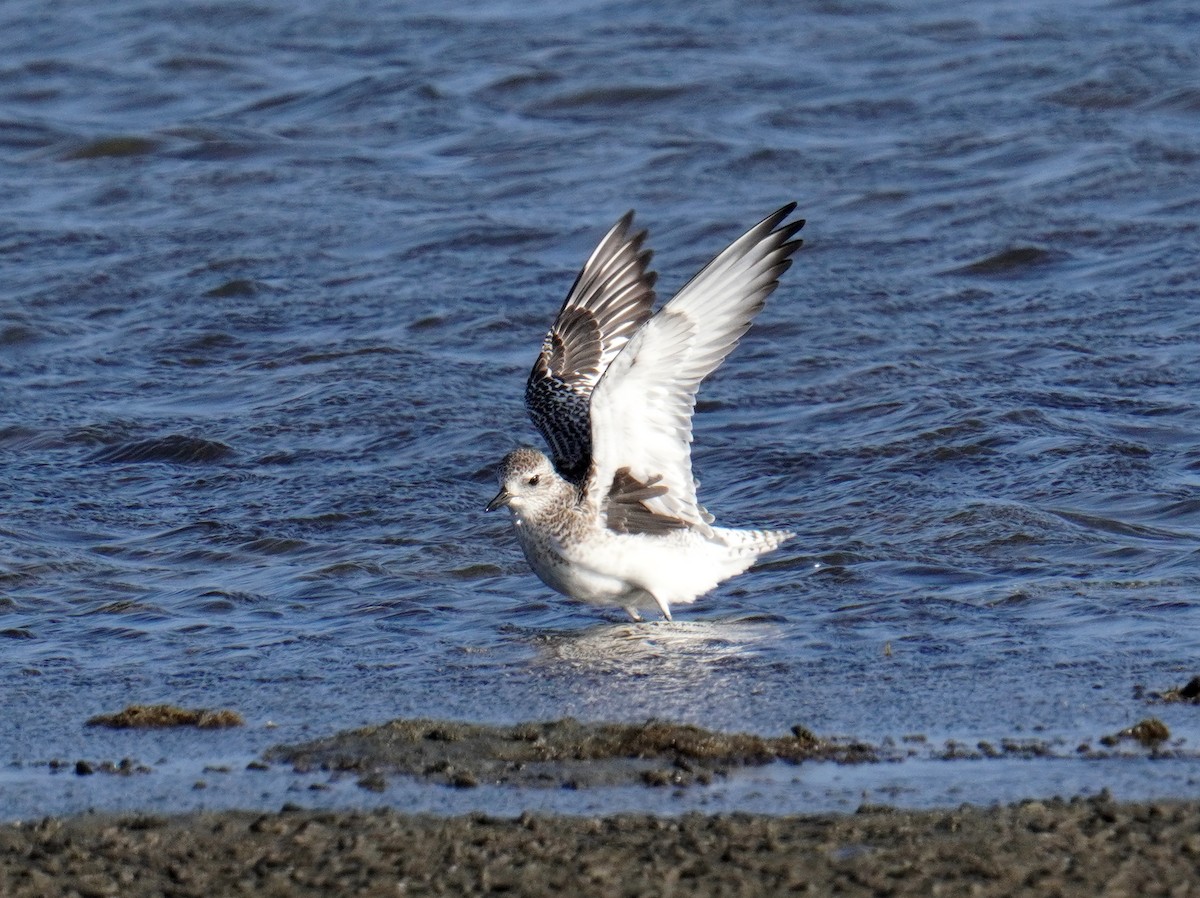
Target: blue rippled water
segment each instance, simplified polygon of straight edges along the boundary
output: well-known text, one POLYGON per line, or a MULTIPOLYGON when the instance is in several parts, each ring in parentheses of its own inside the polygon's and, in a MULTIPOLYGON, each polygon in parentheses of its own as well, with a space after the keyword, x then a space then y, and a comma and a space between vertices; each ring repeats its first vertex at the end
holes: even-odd
MULTIPOLYGON (((276 801, 243 788, 187 790, 203 762, 249 758, 269 744, 412 714, 499 721, 568 715, 632 721, 651 715, 777 734, 794 724, 868 740, 917 733, 968 741, 1034 734, 1070 749, 1154 714, 1193 750, 1200 733, 1195 707, 1149 706, 1138 690, 1177 686, 1200 671, 1200 20, 1190 0, 1143 3, 725 3, 422 4, 281 2, 51 4, 12 0, 0 6, 0 550, 0 817, 154 800, 165 807, 276 801), (482 514, 500 455, 535 436, 520 404, 525 371, 578 266, 607 227, 630 206, 649 229, 665 296, 747 226, 791 198, 809 221, 805 247, 753 331, 700 395, 695 456, 704 501, 728 525, 790 526, 800 537, 758 569, 682 612, 678 624, 635 628, 554 596, 527 570, 505 520, 482 514), (83 721, 135 701, 238 708, 250 725, 231 734, 98 734, 83 721), (136 787, 52 773, 48 761, 130 757, 156 768, 136 787)), ((1138 762, 1120 770, 1061 760, 855 773, 853 786, 770 786, 778 811, 847 803, 876 790, 915 804, 1121 787, 1128 794, 1200 794, 1194 767, 1138 762)))

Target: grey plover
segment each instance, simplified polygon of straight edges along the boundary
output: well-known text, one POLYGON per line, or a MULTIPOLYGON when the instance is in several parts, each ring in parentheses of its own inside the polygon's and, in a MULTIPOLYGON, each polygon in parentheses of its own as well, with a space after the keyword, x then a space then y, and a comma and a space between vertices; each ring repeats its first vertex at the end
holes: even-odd
POLYGON ((793 202, 773 213, 722 251, 657 312, 652 313, 656 275, 648 267, 652 252, 644 249, 645 231, 632 233, 632 211, 614 224, 584 265, 546 337, 526 385, 525 404, 554 461, 534 448, 519 448, 505 456, 499 468, 500 491, 486 508, 509 507, 523 553, 538 576, 555 591, 592 604, 621 607, 636 621, 641 611, 656 608, 670 621, 672 604, 691 603, 726 579, 745 571, 759 557, 793 535, 788 531, 720 528, 699 501, 691 467, 692 418, 698 386, 736 346, 803 241, 794 238, 805 221, 785 222, 795 209, 793 202))

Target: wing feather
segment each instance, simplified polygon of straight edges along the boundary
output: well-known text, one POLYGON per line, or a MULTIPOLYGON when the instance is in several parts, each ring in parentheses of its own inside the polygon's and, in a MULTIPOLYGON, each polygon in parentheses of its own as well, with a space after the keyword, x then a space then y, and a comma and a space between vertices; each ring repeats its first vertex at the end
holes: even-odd
POLYGON ((631 233, 633 214, 631 210, 612 227, 583 266, 544 341, 526 385, 525 403, 531 418, 549 446, 556 469, 566 479, 582 484, 591 465, 592 445, 590 407, 591 393, 612 361, 649 317, 654 298, 655 273, 648 268, 652 253, 642 248, 646 231, 631 233))
POLYGON ((783 224, 796 207, 794 203, 781 208, 738 239, 699 272, 631 338, 602 375, 591 396, 590 417, 593 462, 585 492, 604 504, 604 498, 621 491, 622 479, 655 485, 654 495, 640 498, 639 504, 653 514, 686 522, 688 526, 709 533, 712 519, 698 502, 691 467, 692 418, 697 390, 705 377, 718 367, 750 325, 803 241, 794 238, 804 220, 783 224))

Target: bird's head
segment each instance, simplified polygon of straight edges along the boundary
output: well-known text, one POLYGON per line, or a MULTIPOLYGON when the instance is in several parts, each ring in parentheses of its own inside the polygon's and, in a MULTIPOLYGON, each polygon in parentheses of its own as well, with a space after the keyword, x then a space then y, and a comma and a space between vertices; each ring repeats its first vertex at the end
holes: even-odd
POLYGON ((498 477, 501 487, 500 491, 486 506, 487 512, 503 506, 509 506, 514 513, 535 513, 554 504, 563 483, 550 461, 542 452, 523 446, 506 455, 499 466, 498 477))

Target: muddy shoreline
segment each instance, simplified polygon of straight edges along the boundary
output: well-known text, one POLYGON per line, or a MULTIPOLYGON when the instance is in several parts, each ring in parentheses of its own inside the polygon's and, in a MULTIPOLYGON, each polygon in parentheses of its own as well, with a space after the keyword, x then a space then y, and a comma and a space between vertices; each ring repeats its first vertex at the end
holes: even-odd
POLYGON ((820 894, 926 896, 933 894, 1094 896, 1103 894, 1200 895, 1200 801, 1120 803, 1103 794, 1090 799, 1030 801, 1004 807, 917 811, 868 806, 855 814, 781 817, 742 814, 722 815, 572 817, 525 814, 513 820, 477 815, 444 818, 396 811, 346 812, 285 809, 275 813, 229 812, 176 816, 82 816, 0 826, 0 894, 20 898, 58 894, 141 896, 489 894, 689 895, 820 894))
MULTIPOLYGON (((739 813, 522 813, 518 815, 406 813, 402 800, 374 810, 305 809, 288 803, 281 810, 72 815, 0 825, 0 896, 255 896, 443 894, 747 895, 775 893, 922 896, 934 894, 1094 896, 1104 894, 1200 896, 1200 799, 1118 802, 1106 791, 1089 798, 1030 800, 1004 805, 918 811, 865 803, 855 813, 786 815, 739 813)), ((587 790, 594 795, 615 786, 693 794, 749 768, 775 765, 873 765, 921 759, 956 765, 1008 758, 1078 763, 1104 757, 1139 762, 1191 762, 1196 752, 1153 717, 1078 745, 1029 739, 934 746, 918 733, 876 744, 818 736, 799 724, 776 736, 721 732, 654 719, 637 724, 589 723, 567 718, 500 726, 431 719, 400 719, 267 750, 252 766, 287 769, 310 789, 349 778, 365 791, 384 792, 389 781, 408 780, 451 792, 485 786, 514 790, 531 807, 541 806, 547 792, 587 790)), ((132 708, 90 724, 151 729, 172 726, 199 727, 213 715, 158 705, 148 709, 132 708)), ((153 771, 143 765, 78 762, 74 774, 122 773, 130 784, 153 771)))

